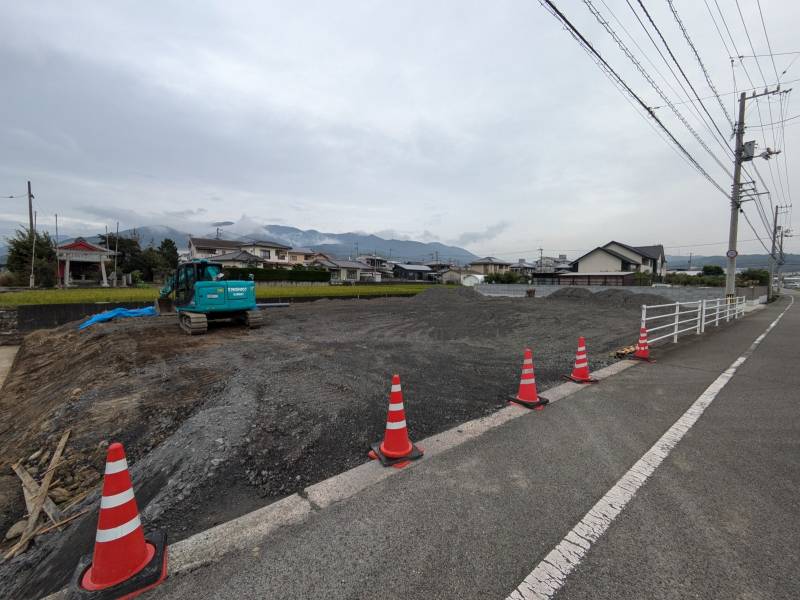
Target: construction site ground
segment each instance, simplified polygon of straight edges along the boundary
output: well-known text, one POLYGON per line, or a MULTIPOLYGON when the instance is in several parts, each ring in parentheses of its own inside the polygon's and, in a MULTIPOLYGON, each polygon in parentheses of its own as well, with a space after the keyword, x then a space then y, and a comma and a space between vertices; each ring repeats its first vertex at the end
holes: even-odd
POLYGON ((105 448, 110 441, 121 441, 126 448, 145 527, 163 527, 174 541, 262 506, 363 462, 368 445, 381 437, 385 422, 390 376, 401 374, 411 437, 420 439, 503 407, 518 384, 523 347, 533 347, 538 387, 545 390, 571 371, 578 335, 586 336, 592 369, 615 362, 611 352, 636 341, 641 303, 663 303, 661 296, 609 290, 593 295, 583 289, 564 289, 545 299, 486 298, 464 288, 438 287, 414 297, 365 300, 325 300, 267 311, 265 328, 251 331, 226 322, 212 324, 206 336, 186 337, 169 316, 99 324, 79 333, 74 324, 27 335, 0 396, 0 535, 25 516, 22 489, 10 466, 18 461, 38 480, 62 432, 72 432, 52 487, 59 489, 57 504, 89 511, 64 527, 39 536, 25 553, 0 565, 0 588, 11 597, 37 597, 63 587, 82 553, 91 552, 105 448))

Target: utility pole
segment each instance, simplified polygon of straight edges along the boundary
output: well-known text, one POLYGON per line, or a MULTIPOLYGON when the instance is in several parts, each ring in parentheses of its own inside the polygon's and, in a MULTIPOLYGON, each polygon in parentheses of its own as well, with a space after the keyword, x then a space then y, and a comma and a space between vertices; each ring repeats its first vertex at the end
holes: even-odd
POLYGON ((690 252, 687 271, 691 271, 692 269, 692 264, 693 252, 690 252))
POLYGON ((729 247, 726 255, 728 259, 726 275, 726 298, 730 303, 736 294, 735 284, 738 228, 738 218, 740 207, 740 186, 742 159, 742 151, 744 132, 744 124, 746 97, 746 92, 741 92, 739 100, 739 106, 736 130, 735 152, 734 156, 735 162, 731 202, 729 241, 729 247))
POLYGON ((34 226, 34 218, 32 204, 33 195, 31 189, 31 183, 29 180, 27 183, 27 191, 29 214, 29 234, 33 236, 34 226))
POLYGON ((770 262, 768 286, 768 300, 772 299, 774 294, 773 289, 773 283, 777 260, 776 253, 776 248, 779 228, 777 224, 778 219, 779 207, 778 205, 775 206, 772 239, 770 258, 770 262))
POLYGON ((58 223, 58 216, 59 215, 55 214, 55 251, 56 255, 55 268, 55 275, 56 287, 60 289, 59 265, 58 248, 59 244, 58 223))
MULTIPOLYGON (((735 159, 731 199, 729 241, 729 245, 727 253, 726 292, 726 298, 728 302, 732 301, 736 293, 736 267, 738 228, 738 216, 741 209, 741 179, 742 163, 754 159, 753 151, 754 141, 746 144, 748 152, 744 152, 745 146, 744 139, 746 102, 748 98, 747 93, 743 92, 739 95, 738 117, 735 131, 736 139, 734 159, 735 159)), ((762 96, 789 92, 790 90, 781 91, 778 85, 775 90, 770 91, 766 89, 760 93, 753 92, 749 97, 752 100, 762 96)), ((767 147, 761 157, 767 159, 777 152, 767 147)))
POLYGON ((32 250, 31 267, 31 271, 29 279, 29 287, 34 289, 35 285, 35 276, 34 272, 35 262, 36 237, 35 232, 35 215, 31 222, 32 227, 31 232, 32 250))

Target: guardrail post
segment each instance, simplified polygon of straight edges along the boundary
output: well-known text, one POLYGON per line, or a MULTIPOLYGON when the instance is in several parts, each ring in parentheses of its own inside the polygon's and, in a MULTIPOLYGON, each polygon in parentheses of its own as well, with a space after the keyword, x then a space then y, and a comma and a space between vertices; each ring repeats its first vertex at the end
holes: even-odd
POLYGON ((642 304, 641 309, 642 309, 641 316, 641 323, 640 328, 646 328, 646 320, 647 306, 642 304))
POLYGON ((675 319, 673 339, 673 343, 678 343, 678 336, 680 316, 680 303, 676 301, 675 308, 675 319))
POLYGON ((699 301, 698 310, 698 319, 697 334, 699 335, 704 332, 705 328, 706 299, 699 301))
POLYGON ((716 298, 715 303, 715 326, 718 327, 719 325, 720 303, 720 300, 716 298))

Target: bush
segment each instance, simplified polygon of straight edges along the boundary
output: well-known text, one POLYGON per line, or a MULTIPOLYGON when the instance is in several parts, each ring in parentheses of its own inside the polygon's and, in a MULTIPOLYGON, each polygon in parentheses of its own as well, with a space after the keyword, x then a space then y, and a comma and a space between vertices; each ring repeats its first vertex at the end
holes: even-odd
POLYGON ((725 274, 724 270, 722 267, 715 265, 704 265, 702 268, 703 276, 724 276, 725 274))
POLYGON ((248 268, 224 268, 225 278, 229 280, 249 280, 252 273, 254 281, 293 281, 316 282, 330 282, 330 273, 324 271, 312 270, 300 270, 248 268))
POLYGON ((501 273, 490 273, 485 276, 485 283, 491 283, 513 284, 517 283, 524 282, 524 278, 512 271, 509 271, 501 273))

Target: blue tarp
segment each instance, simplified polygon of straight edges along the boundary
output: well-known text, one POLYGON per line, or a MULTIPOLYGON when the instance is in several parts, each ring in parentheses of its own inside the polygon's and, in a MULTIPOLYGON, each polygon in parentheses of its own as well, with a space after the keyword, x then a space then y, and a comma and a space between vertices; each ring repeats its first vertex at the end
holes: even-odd
POLYGON ((144 308, 134 309, 118 308, 94 315, 79 325, 78 329, 82 330, 96 323, 105 322, 118 318, 142 317, 147 316, 155 316, 158 314, 153 306, 144 308))

